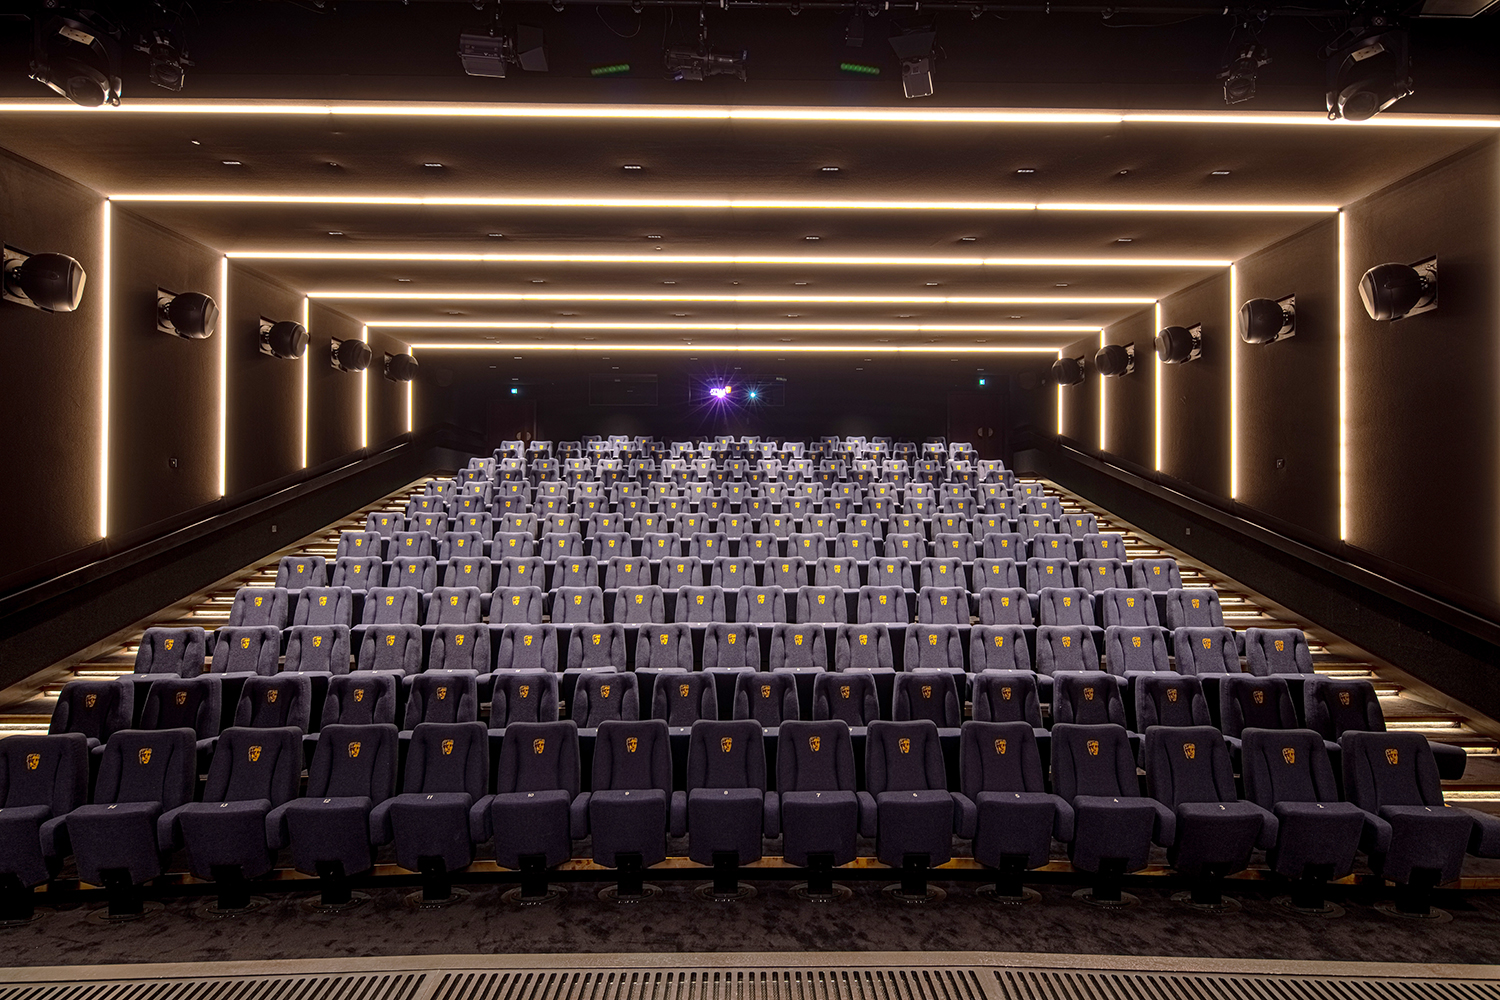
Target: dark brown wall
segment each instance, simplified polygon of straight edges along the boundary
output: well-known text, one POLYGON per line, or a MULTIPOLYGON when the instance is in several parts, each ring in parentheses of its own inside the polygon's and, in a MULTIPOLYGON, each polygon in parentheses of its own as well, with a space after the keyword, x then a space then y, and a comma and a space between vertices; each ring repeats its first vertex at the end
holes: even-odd
MULTIPOLYGON (((369 447, 377 447, 407 432, 408 384, 388 381, 382 374, 384 353, 406 353, 410 348, 404 340, 382 329, 369 330, 369 340, 373 353, 373 360, 368 374, 369 394, 369 447)), ((436 367, 437 361, 431 356, 419 357, 419 364, 436 367)), ((429 426, 417 416, 417 426, 429 426)))
POLYGON ((0 335, 6 354, 0 401, 0 464, 7 472, 5 498, 6 524, 26 527, 8 532, 5 566, 0 571, 0 588, 25 577, 28 569, 89 545, 98 539, 99 469, 101 302, 98 292, 103 260, 101 234, 102 200, 97 194, 0 150, 0 241, 29 252, 63 252, 78 259, 89 276, 81 309, 71 314, 51 314, 9 303, 0 303, 0 335))
POLYGON ((1154 308, 1147 309, 1105 329, 1104 341, 1109 344, 1133 344, 1135 348, 1135 370, 1129 375, 1103 379, 1106 424, 1105 451, 1116 460, 1149 470, 1154 468, 1154 391, 1155 385, 1154 308))
POLYGON ((1403 568, 1429 588, 1495 609, 1500 600, 1497 476, 1500 472, 1500 393, 1495 390, 1500 365, 1500 296, 1497 292, 1500 253, 1500 156, 1493 140, 1478 151, 1457 158, 1353 206, 1347 214, 1348 473, 1348 543, 1403 568), (1358 300, 1355 282, 1367 268, 1386 261, 1414 262, 1433 254, 1439 257, 1439 309, 1391 324, 1371 322, 1358 300), (1437 544, 1429 535, 1423 509, 1437 511, 1441 530, 1462 538, 1462 545, 1437 544), (1414 502, 1414 487, 1424 499, 1414 502))
POLYGON ((1099 345, 1099 336, 1093 335, 1075 342, 1062 350, 1063 356, 1083 359, 1086 372, 1085 380, 1079 385, 1061 387, 1061 435, 1076 445, 1091 451, 1097 451, 1099 447, 1099 376, 1094 364, 1094 357, 1099 345))
POLYGON ((1338 317, 1337 218, 1332 218, 1237 264, 1238 304, 1257 297, 1279 299, 1294 293, 1296 297, 1297 331, 1295 337, 1270 345, 1254 346, 1235 340, 1238 362, 1238 502, 1325 540, 1338 538, 1338 317))
POLYGON ((330 350, 332 340, 361 339, 361 325, 348 317, 315 301, 309 309, 309 405, 308 462, 310 467, 316 467, 359 449, 361 445, 361 382, 376 375, 340 372, 331 365, 330 350))
POLYGON ((1229 318, 1229 279, 1227 270, 1161 300, 1162 326, 1203 326, 1203 356, 1191 363, 1161 366, 1162 388, 1161 436, 1162 442, 1162 473, 1219 496, 1229 495, 1230 338, 1232 334, 1229 318))
POLYGON ((302 321, 303 298, 299 293, 231 261, 226 316, 222 331, 228 342, 228 444, 229 462, 228 493, 232 497, 301 470, 300 439, 302 363, 279 359, 259 352, 259 319, 302 321))
POLYGON ((187 340, 161 333, 156 328, 156 288, 177 292, 197 291, 220 297, 221 255, 116 207, 113 211, 113 263, 111 389, 110 533, 116 535, 130 534, 216 500, 219 495, 219 379, 220 343, 218 335, 204 340, 187 340))

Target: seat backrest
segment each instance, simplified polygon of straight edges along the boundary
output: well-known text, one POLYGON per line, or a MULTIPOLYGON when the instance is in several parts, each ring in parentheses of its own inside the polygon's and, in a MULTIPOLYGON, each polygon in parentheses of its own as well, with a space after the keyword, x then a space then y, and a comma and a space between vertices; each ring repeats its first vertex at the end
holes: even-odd
POLYGON ((923 586, 918 593, 916 615, 918 623, 936 625, 968 625, 970 617, 967 590, 962 587, 923 586))
MULTIPOLYGON (((421 592, 414 587, 396 587, 392 588, 373 588, 366 594, 362 618, 364 624, 420 624, 421 592)), ((300 624, 314 624, 310 621, 300 624)))
POLYGON ((1303 686, 1304 716, 1307 727, 1318 732, 1323 739, 1336 740, 1346 732, 1386 732, 1386 726, 1382 709, 1372 683, 1368 680, 1333 678, 1316 676, 1307 678, 1303 686))
POLYGON ((572 628, 567 651, 567 669, 595 669, 607 666, 623 671, 627 665, 627 650, 625 626, 616 623, 604 625, 576 625, 572 628))
POLYGON ((458 723, 478 720, 477 678, 469 671, 430 670, 411 678, 403 719, 403 728, 410 731, 423 722, 458 723))
POLYGON ((517 723, 555 722, 559 718, 558 695, 558 674, 541 670, 500 671, 494 675, 489 721, 492 728, 503 729, 517 723))
POLYGON ((489 771, 489 743, 486 728, 479 722, 423 723, 416 726, 410 737, 402 777, 402 792, 409 794, 468 794, 475 802, 488 791, 489 771))
POLYGON ((806 561, 800 554, 784 557, 774 556, 766 561, 763 571, 763 584, 779 586, 787 590, 799 588, 810 584, 806 561))
MULTIPOLYGON (((382 585, 383 565, 378 556, 366 557, 345 557, 337 559, 330 583, 334 588, 347 588, 353 591, 367 591, 370 587, 382 585)), ((314 585, 309 584, 306 589, 313 589, 314 585)))
POLYGON ((496 586, 516 587, 527 586, 542 587, 544 582, 544 560, 539 556, 515 556, 507 555, 501 558, 496 573, 496 586))
POLYGON ((497 563, 508 557, 513 558, 530 558, 534 556, 535 540, 530 532, 518 530, 514 531, 501 530, 495 532, 492 547, 493 558, 497 563))
POLYGON ((675 560, 682 558, 680 537, 674 532, 666 531, 649 531, 644 534, 643 556, 654 559, 675 560))
POLYGON ((1183 627, 1172 631, 1173 645, 1177 671, 1186 674, 1214 674, 1221 673, 1240 674, 1240 663, 1234 632, 1227 628, 1196 627, 1192 628, 1183 627))
POLYGON ((1061 517, 1062 524, 1068 533, 1075 539, 1081 540, 1087 535, 1097 533, 1097 519, 1093 514, 1085 513, 1074 513, 1061 517))
POLYGON ((809 668, 826 669, 828 662, 823 626, 816 624, 791 624, 779 623, 772 626, 772 636, 769 663, 770 669, 791 668, 809 668))
POLYGON ((47 807, 50 818, 59 817, 88 802, 89 758, 88 738, 80 732, 43 735, 13 735, 0 741, 0 810, 35 806, 47 807))
POLYGON ((613 621, 625 624, 639 624, 662 623, 666 621, 665 597, 662 587, 651 585, 645 586, 623 586, 616 592, 613 610, 613 621))
POLYGON ((1173 629, 1184 627, 1225 627, 1222 610, 1217 593, 1210 589, 1172 589, 1167 592, 1166 605, 1166 627, 1173 629))
POLYGON ((1097 670, 1059 673, 1054 677, 1053 703, 1053 722, 1072 723, 1082 725, 1124 725, 1126 718, 1119 685, 1112 675, 1097 670))
POLYGON ((675 618, 676 622, 694 623, 725 622, 729 621, 723 587, 713 586, 680 586, 677 591, 675 610, 675 618))
POLYGON ((1160 622, 1155 599, 1149 590, 1128 588, 1105 588, 1098 595, 1104 626, 1117 625, 1130 627, 1159 626, 1160 622))
POLYGON ((563 623, 577 624, 582 623, 604 624, 605 619, 602 587, 561 587, 553 591, 551 610, 551 620, 554 624, 563 623))
POLYGON ((981 722, 1020 722, 1035 728, 1041 728, 1042 722, 1039 698, 1035 674, 1028 670, 1001 670, 987 669, 973 675, 972 705, 974 719, 981 722))
POLYGON ((1073 587, 1075 583, 1073 564, 1065 559, 1046 559, 1031 557, 1025 561, 1024 588, 1030 593, 1036 594, 1042 589, 1050 587, 1073 587))
POLYGON ((834 670, 839 671, 869 669, 894 669, 894 657, 889 630, 884 624, 845 625, 837 627, 834 656, 834 670))
POLYGON ((378 670, 382 671, 397 670, 407 674, 414 674, 422 668, 423 658, 423 642, 420 628, 414 624, 397 624, 366 627, 357 655, 357 669, 364 671, 378 670))
POLYGON ((220 678, 207 676, 187 679, 165 676, 150 685, 141 714, 140 728, 145 730, 192 729, 199 739, 208 739, 217 735, 220 729, 222 686, 220 678))
MULTIPOLYGON (((136 654, 134 669, 135 674, 157 674, 180 677, 194 677, 204 672, 207 652, 207 638, 205 630, 199 627, 181 628, 167 628, 153 627, 145 630, 136 654)), ((280 593, 284 618, 285 592, 262 589, 254 596, 270 603, 272 595, 280 593)), ((285 622, 268 622, 258 624, 281 627, 285 622)), ((240 603, 242 591, 235 598, 237 607, 240 603)), ((247 605, 253 606, 253 598, 246 601, 247 605)))
POLYGON ((693 722, 689 743, 686 778, 686 789, 711 788, 717 789, 736 788, 766 790, 766 762, 761 724, 752 719, 725 721, 707 719, 693 722))
POLYGON ((1083 559, 1078 561, 1076 574, 1079 587, 1091 593, 1097 593, 1106 589, 1131 587, 1129 576, 1124 563, 1117 559, 1083 559))
POLYGON ((960 790, 972 800, 981 792, 1045 792, 1043 767, 1033 727, 1027 722, 968 721, 962 725, 959 760, 960 790))
POLYGON ((838 719, 809 722, 789 720, 782 723, 778 735, 777 768, 777 789, 779 793, 810 791, 854 791, 856 771, 851 738, 848 724, 838 719))
POLYGON ((866 790, 875 795, 890 791, 946 790, 946 774, 937 726, 929 720, 895 721, 874 720, 869 724, 866 742, 865 775, 866 790))
POLYGON ((544 616, 545 595, 539 586, 507 587, 495 587, 491 600, 489 621, 496 624, 541 624, 544 616))
POLYGON ((727 590, 738 590, 747 586, 754 586, 756 579, 754 563, 748 555, 734 556, 720 556, 714 557, 710 575, 710 584, 723 587, 727 590))
POLYGON ((691 629, 686 623, 644 625, 639 629, 636 646, 635 669, 679 668, 689 670, 694 668, 694 656, 691 629))
POLYGON ((207 668, 208 672, 217 674, 234 673, 252 673, 267 675, 276 673, 281 650, 281 631, 272 626, 253 627, 226 627, 219 629, 214 639, 212 659, 207 668))
POLYGON ((636 721, 606 721, 599 724, 595 744, 591 786, 593 791, 615 790, 658 789, 670 796, 672 789, 672 763, 667 722, 659 719, 636 721))
MULTIPOLYGON (((373 554, 378 556, 381 552, 382 532, 371 531, 341 531, 336 551, 336 559, 348 556, 363 556, 373 554)), ((384 538, 395 534, 394 530, 384 538)))
POLYGON ((962 708, 954 675, 946 671, 919 670, 915 671, 908 670, 897 674, 894 679, 893 718, 897 721, 924 719, 931 721, 941 728, 957 728, 962 722, 962 708))
POLYGON ((554 571, 553 587, 585 587, 599 585, 598 560, 594 556, 572 555, 559 560, 554 571))
POLYGON ((274 676, 258 676, 245 679, 235 711, 234 726, 243 728, 262 729, 293 727, 303 734, 309 731, 311 718, 312 680, 308 676, 292 673, 284 673, 274 676))
POLYGON ((1032 670, 1031 654, 1027 644, 1024 630, 1018 625, 980 625, 971 629, 969 643, 969 671, 976 674, 984 670, 1032 670))
POLYGON ((1171 558, 1158 558, 1156 559, 1136 559, 1128 563, 1129 574, 1131 581, 1130 586, 1160 592, 1183 588, 1177 561, 1171 558))
POLYGON ((1245 631, 1245 649, 1250 673, 1262 676, 1273 674, 1292 674, 1311 675, 1314 671, 1311 653, 1304 633, 1299 629, 1270 629, 1250 628, 1245 631))
POLYGON ((65 683, 59 694, 50 719, 48 735, 78 734, 100 743, 106 742, 116 732, 130 727, 134 708, 134 686, 128 679, 118 680, 75 680, 65 683))
POLYGON ((746 671, 738 674, 736 678, 732 714, 733 719, 749 719, 764 727, 779 727, 785 720, 798 720, 800 713, 799 699, 795 676, 787 671, 753 672, 746 671))
POLYGON ((447 587, 475 587, 482 593, 489 593, 492 588, 492 567, 491 560, 484 556, 467 555, 451 557, 444 570, 443 581, 447 587))
POLYGON ((606 589, 612 589, 630 586, 649 586, 651 582, 649 561, 644 557, 638 557, 627 555, 610 556, 606 564, 604 585, 606 589))
POLYGON ((977 599, 980 622, 985 625, 1029 625, 1034 624, 1029 594, 1022 588, 990 588, 982 589, 978 594, 977 599))
POLYGON ((741 587, 736 597, 735 606, 735 620, 742 623, 771 624, 788 621, 788 616, 784 589, 779 585, 741 587))
POLYGON ((836 586, 845 589, 858 589, 860 579, 858 565, 852 557, 829 557, 825 556, 817 559, 814 565, 813 584, 819 587, 836 586))
POLYGON ((863 727, 879 718, 877 691, 873 676, 862 671, 851 671, 844 673, 827 673, 818 675, 814 680, 813 720, 839 720, 852 727, 863 727))
POLYGON ((1136 677, 1135 685, 1136 726, 1143 731, 1151 726, 1207 726, 1211 718, 1200 680, 1194 676, 1186 676, 1166 671, 1161 673, 1136 677))
MULTIPOLYGON (((304 588, 299 595, 293 620, 293 625, 351 625, 353 613, 353 592, 348 586, 334 586, 324 588, 312 587, 304 588)), ((368 592, 375 593, 375 589, 368 592)))
POLYGON ((1271 730, 1251 728, 1242 731, 1241 769, 1246 799, 1270 810, 1279 802, 1336 802, 1340 798, 1328 752, 1322 737, 1311 729, 1271 730))
POLYGON ((689 726, 701 719, 713 720, 718 718, 716 687, 713 676, 699 672, 675 670, 666 670, 657 675, 654 687, 652 705, 652 718, 664 720, 673 727, 689 726))
POLYGON ((997 531, 984 534, 981 539, 980 554, 983 558, 1004 559, 1011 559, 1019 562, 1027 558, 1024 537, 1018 533, 1006 531, 997 531))
POLYGON ((308 769, 307 798, 354 797, 368 798, 377 805, 395 793, 398 737, 395 726, 386 724, 351 725, 333 724, 321 729, 312 761, 308 769))
POLYGON ((1224 735, 1238 738, 1244 728, 1279 729, 1293 729, 1298 727, 1286 680, 1281 677, 1261 677, 1240 674, 1224 676, 1220 681, 1220 722, 1224 735))
POLYGON ((1122 725, 1088 725, 1055 723, 1052 730, 1051 750, 1052 791, 1070 803, 1080 795, 1135 798, 1140 796, 1135 760, 1126 731, 1122 725))
POLYGON ((573 700, 569 707, 572 720, 581 728, 596 728, 606 720, 633 721, 640 719, 638 679, 634 673, 613 673, 601 671, 581 674, 577 680, 573 700))
POLYGON ((703 668, 746 668, 758 670, 761 664, 760 644, 758 630, 750 624, 711 623, 706 627, 702 655, 703 668))
POLYGON ((754 563, 762 563, 778 555, 775 535, 763 532, 747 533, 741 538, 740 547, 740 553, 749 557, 754 563))
POLYGON ((489 673, 491 669, 491 657, 489 627, 483 623, 471 624, 438 625, 433 632, 426 667, 430 671, 463 671, 470 670, 480 674, 489 673))
POLYGON ((1379 733, 1347 732, 1339 739, 1346 797, 1366 812, 1378 814, 1386 806, 1419 806, 1438 807, 1444 804, 1440 780, 1434 756, 1426 736, 1417 732, 1393 732, 1379 733))
POLYGON ((303 766, 303 731, 294 727, 267 727, 245 728, 237 726, 223 731, 218 738, 202 798, 204 803, 267 800, 273 808, 297 797, 303 766))
POLYGON ((856 619, 860 624, 907 624, 909 620, 908 606, 903 588, 896 586, 867 586, 859 588, 856 619))
MULTIPOLYGON (((390 538, 388 554, 393 559, 399 556, 432 556, 431 532, 424 530, 411 530, 404 532, 394 532, 390 538)), ((446 531, 446 518, 443 518, 441 528, 446 531)))
MULTIPOLYGON (((290 590, 297 590, 307 586, 324 586, 327 582, 326 558, 322 556, 300 555, 290 555, 282 558, 278 565, 275 587, 290 590)), ((377 545, 373 551, 377 559, 380 554, 377 545)), ((377 515, 371 514, 372 519, 377 515)))
POLYGON ((1143 754, 1148 794, 1174 811, 1184 803, 1225 803, 1239 800, 1229 753, 1220 731, 1210 726, 1173 727, 1155 726, 1145 731, 1143 754))
POLYGON ((163 812, 192 801, 197 772, 195 738, 192 729, 171 728, 158 731, 125 729, 115 733, 105 745, 91 801, 97 805, 148 802, 160 803, 163 812))
POLYGON ((1104 668, 1107 672, 1119 676, 1129 673, 1167 671, 1171 669, 1168 647, 1162 630, 1154 627, 1107 626, 1105 630, 1104 668))
POLYGON ((836 586, 805 586, 797 589, 796 620, 800 623, 838 624, 847 622, 847 605, 843 593, 843 588, 836 586))
POLYGON ((321 714, 320 727, 325 728, 332 724, 360 725, 377 723, 389 724, 394 722, 397 698, 397 680, 390 674, 360 672, 331 678, 321 714))
POLYGON ((439 587, 432 592, 425 623, 432 625, 446 625, 476 623, 481 620, 482 605, 480 591, 475 587, 439 587))
POLYGON ((980 558, 975 560, 972 568, 973 578, 973 589, 979 593, 988 588, 1020 588, 1020 575, 1018 567, 1013 559, 1005 558, 980 558))
POLYGON ((903 669, 907 671, 924 668, 945 669, 963 669, 964 664, 961 632, 955 624, 921 624, 908 627, 904 652, 903 669))
POLYGON ((1061 588, 1047 587, 1038 591, 1038 620, 1040 625, 1056 625, 1069 626, 1094 624, 1092 596, 1085 588, 1061 588))
POLYGON ((1091 629, 1087 626, 1055 626, 1048 625, 1038 627, 1035 638, 1036 648, 1035 670, 1040 674, 1053 675, 1079 671, 1098 671, 1100 660, 1091 629))
POLYGON ((577 725, 571 720, 518 723, 509 728, 501 748, 496 777, 496 792, 507 793, 561 790, 568 793, 569 801, 578 795, 580 788, 580 761, 577 725))

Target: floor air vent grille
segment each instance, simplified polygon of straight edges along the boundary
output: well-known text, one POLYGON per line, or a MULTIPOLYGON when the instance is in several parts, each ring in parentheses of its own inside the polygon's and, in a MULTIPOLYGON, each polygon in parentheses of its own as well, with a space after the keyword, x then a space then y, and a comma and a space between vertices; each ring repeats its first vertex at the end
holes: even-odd
POLYGON ((1277 976, 1242 976, 1195 973, 1181 974, 994 970, 1000 1000, 1500 1000, 1500 983, 1478 981, 1277 976))
POLYGON ((422 993, 426 975, 418 973, 382 975, 322 975, 159 980, 0 986, 0 1000, 416 1000, 422 993))

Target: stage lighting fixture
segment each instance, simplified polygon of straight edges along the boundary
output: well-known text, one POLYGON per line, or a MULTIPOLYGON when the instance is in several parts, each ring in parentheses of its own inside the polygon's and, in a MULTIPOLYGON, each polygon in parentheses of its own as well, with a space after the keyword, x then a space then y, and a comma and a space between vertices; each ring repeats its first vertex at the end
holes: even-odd
POLYGON ((1102 375, 1110 377, 1120 377, 1133 373, 1135 365, 1135 344, 1131 343, 1124 345, 1112 344, 1100 348, 1095 355, 1096 366, 1102 375))
POLYGON ((754 389, 750 389, 747 393, 747 398, 751 400, 756 400, 759 398, 759 394, 758 390, 754 389))
POLYGON ((1230 105, 1246 102, 1255 97, 1258 70, 1271 62, 1264 46, 1257 41, 1251 40, 1232 50, 1232 56, 1218 76, 1224 81, 1223 88, 1225 104, 1230 105))
POLYGON ((156 86, 174 92, 182 91, 185 81, 185 68, 195 64, 187 57, 186 48, 175 27, 158 25, 151 28, 135 46, 136 50, 147 54, 149 61, 149 79, 156 86))
POLYGON ((1076 358, 1063 357, 1054 362, 1051 370, 1053 376, 1060 385, 1069 386, 1081 384, 1085 379, 1085 370, 1083 358, 1076 358))
POLYGON ((309 334, 303 325, 290 321, 273 321, 263 317, 260 321, 259 344, 260 352, 269 356, 285 360, 296 360, 301 358, 307 349, 309 341, 309 334))
POLYGON ((459 57, 467 75, 505 79, 508 67, 517 67, 528 72, 547 72, 548 66, 541 28, 527 25, 517 25, 514 36, 492 27, 488 34, 465 32, 460 34, 459 57))
POLYGON ((701 81, 713 75, 733 75, 743 82, 747 81, 745 66, 749 51, 742 51, 738 54, 712 50, 709 45, 705 11, 700 10, 699 29, 696 47, 683 46, 668 48, 664 54, 664 63, 669 78, 675 81, 701 81))
POLYGON ((71 312, 77 309, 81 301, 87 276, 79 262, 68 256, 57 253, 28 254, 6 245, 3 252, 3 277, 1 297, 7 301, 49 312, 71 312))
POLYGON ((85 107, 97 107, 107 103, 116 106, 121 103, 121 48, 113 36, 118 33, 106 24, 94 12, 62 11, 48 16, 41 14, 34 18, 34 34, 30 76, 72 102, 85 107))
POLYGON ((372 361, 373 353, 368 344, 363 341, 353 338, 344 340, 332 339, 330 353, 332 367, 343 372, 356 373, 365 371, 372 361))
POLYGON ((1379 321, 1394 321, 1437 309, 1438 268, 1436 256, 1409 265, 1393 263, 1380 264, 1366 271, 1359 282, 1359 292, 1363 305, 1372 319, 1379 321))
POLYGON ((1258 345, 1272 343, 1295 336, 1295 296, 1288 296, 1279 300, 1264 298, 1250 299, 1241 305, 1238 312, 1237 323, 1239 336, 1245 343, 1258 345))
POLYGON ((1202 328, 1200 323, 1190 327, 1170 326, 1159 331, 1155 339, 1155 350, 1162 363, 1173 364, 1185 363, 1198 359, 1201 355, 1202 341, 1202 328))
POLYGON ((157 328, 159 332, 187 339, 207 339, 215 332, 220 313, 219 305, 207 294, 196 292, 176 293, 157 288, 157 328))
POLYGON ((903 91, 907 99, 933 96, 934 90, 932 71, 933 51, 936 34, 930 24, 920 27, 902 28, 902 34, 890 38, 889 42, 901 62, 903 91))
POLYGON ((1328 47, 1326 105, 1330 119, 1367 120, 1414 92, 1410 75, 1409 39, 1407 31, 1394 25, 1388 17, 1378 15, 1356 21, 1328 47))
POLYGON ((394 354, 386 353, 384 357, 383 372, 385 378, 394 382, 411 382, 416 377, 419 366, 417 360, 409 354, 394 354))

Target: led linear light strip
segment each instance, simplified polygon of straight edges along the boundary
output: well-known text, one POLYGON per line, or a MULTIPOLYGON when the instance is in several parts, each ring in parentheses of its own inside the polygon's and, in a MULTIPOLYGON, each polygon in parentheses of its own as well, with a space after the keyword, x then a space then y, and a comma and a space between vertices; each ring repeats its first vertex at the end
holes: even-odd
POLYGON ((112 278, 112 203, 107 197, 102 204, 101 235, 102 239, 101 300, 105 305, 100 310, 100 391, 98 532, 100 538, 108 538, 108 520, 109 482, 111 341, 112 337, 110 310, 112 278))
POLYGON ((118 107, 86 108, 48 98, 0 101, 0 113, 138 115, 327 116, 504 119, 669 120, 841 123, 901 123, 918 125, 1005 124, 1117 125, 1126 123, 1364 128, 1500 128, 1500 119, 1455 115, 1380 115, 1363 122, 1330 119, 1318 111, 1259 114, 984 109, 874 109, 824 107, 513 104, 449 103, 411 104, 371 101, 332 101, 328 102, 131 100, 118 107))
POLYGON ((734 343, 705 343, 695 344, 673 343, 594 343, 572 344, 525 342, 449 342, 437 341, 410 345, 412 350, 485 350, 565 352, 581 353, 618 352, 672 352, 831 353, 898 354, 971 354, 1032 353, 1055 355, 1059 353, 1055 346, 1012 345, 952 346, 928 345, 899 346, 895 345, 841 344, 817 345, 734 343))
POLYGON ((904 333, 1073 333, 1097 331, 1097 327, 1085 324, 887 324, 865 323, 831 324, 801 323, 762 323, 578 321, 550 322, 511 321, 381 320, 367 323, 370 328, 478 330, 570 330, 747 332, 881 332, 904 333))
POLYGON ((761 303, 905 305, 1096 305, 1151 304, 1156 300, 1150 297, 1026 296, 861 296, 770 294, 725 295, 701 294, 521 293, 503 292, 422 292, 330 290, 308 292, 310 298, 319 299, 389 301, 434 301, 573 302, 681 302, 738 304, 761 303))
POLYGON ((633 264, 820 266, 1050 267, 1223 268, 1233 262, 1227 259, 1160 258, 1122 258, 935 257, 751 255, 615 254, 480 253, 291 251, 256 250, 227 253, 230 259, 260 260, 361 261, 515 263, 633 264))
POLYGON ((237 193, 141 193, 112 194, 113 200, 137 203, 183 204, 309 205, 633 209, 782 209, 786 210, 1012 212, 1043 211, 1124 213, 1278 213, 1331 214, 1339 210, 1337 205, 1289 203, 1233 203, 1059 202, 836 200, 735 198, 652 198, 525 196, 288 195, 237 193))

